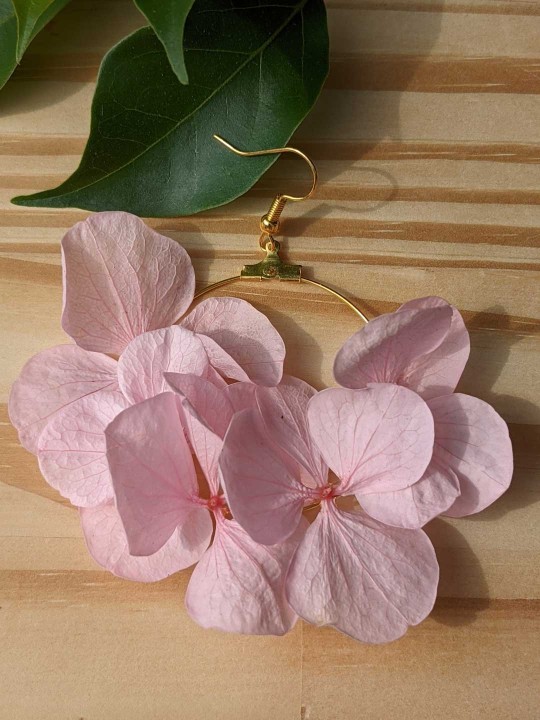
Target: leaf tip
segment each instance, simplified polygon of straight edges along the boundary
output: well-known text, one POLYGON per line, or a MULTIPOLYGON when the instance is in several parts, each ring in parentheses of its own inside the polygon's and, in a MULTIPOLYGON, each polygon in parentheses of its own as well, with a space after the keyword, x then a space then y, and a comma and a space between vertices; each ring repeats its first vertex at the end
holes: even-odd
POLYGON ((28 207, 45 207, 47 206, 54 207, 49 198, 45 197, 40 197, 42 193, 35 193, 37 194, 23 195, 14 197, 9 201, 14 205, 28 207))
POLYGON ((22 195, 12 198, 10 202, 15 205, 22 206, 30 206, 32 203, 29 201, 32 197, 32 195, 27 196, 23 195, 22 195))

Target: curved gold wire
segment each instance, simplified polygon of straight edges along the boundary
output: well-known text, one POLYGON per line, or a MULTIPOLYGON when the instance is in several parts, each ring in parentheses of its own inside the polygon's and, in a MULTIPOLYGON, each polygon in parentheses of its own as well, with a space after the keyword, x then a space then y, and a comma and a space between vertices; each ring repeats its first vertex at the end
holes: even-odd
MULTIPOLYGON (((343 295, 337 291, 322 283, 302 277, 299 281, 322 289, 336 298, 348 307, 367 324, 370 320, 362 311, 343 295)), ((248 278, 238 275, 215 282, 208 286, 194 296, 193 302, 203 297, 213 291, 239 280, 244 281, 248 278)))
POLYGON ((324 290, 332 295, 346 305, 362 319, 366 325, 369 321, 369 318, 355 305, 343 295, 337 291, 322 283, 302 277, 300 281, 320 288, 324 290))
POLYGON ((318 175, 316 167, 309 157, 301 151, 293 147, 287 147, 250 151, 244 151, 237 148, 220 136, 216 134, 212 136, 228 149, 239 156, 246 157, 251 157, 287 153, 292 153, 302 158, 308 165, 312 173, 312 184, 311 188, 307 194, 303 196, 294 196, 280 193, 279 198, 296 202, 308 199, 312 196, 316 188, 318 180, 318 175))

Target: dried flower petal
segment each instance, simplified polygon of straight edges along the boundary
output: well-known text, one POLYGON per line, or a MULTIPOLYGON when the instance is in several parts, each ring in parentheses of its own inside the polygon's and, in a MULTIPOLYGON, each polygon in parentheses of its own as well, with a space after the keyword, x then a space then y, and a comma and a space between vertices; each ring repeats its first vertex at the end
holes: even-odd
POLYGON ((294 535, 284 543, 269 547, 255 543, 237 522, 218 518, 216 525, 216 531, 213 544, 206 552, 196 567, 190 580, 185 600, 187 609, 192 618, 202 627, 258 635, 281 635, 289 631, 296 622, 297 617, 285 598, 285 577, 290 561, 307 524, 303 522, 294 535))
POLYGON ((453 472, 457 477, 461 493, 446 514, 455 517, 459 517, 476 513, 490 505, 508 489, 513 471, 512 448, 507 425, 490 405, 479 399, 460 393, 432 399, 428 403, 435 420, 435 441, 433 464, 442 472, 453 472))
POLYGON ((56 413, 81 398, 105 391, 117 389, 117 363, 106 355, 85 351, 74 345, 60 345, 44 351, 31 358, 25 365, 12 387, 9 402, 9 413, 11 421, 18 431, 21 444, 32 452, 36 452, 38 438, 46 425, 56 413))
POLYGON ((196 514, 187 519, 181 530, 177 528, 163 546, 152 555, 142 557, 130 556, 126 537, 120 517, 113 503, 111 502, 94 508, 81 508, 80 513, 82 527, 89 552, 97 563, 118 577, 141 582, 152 582, 160 580, 195 563, 207 547, 212 528, 210 516, 196 514))
POLYGON ((227 386, 226 391, 235 412, 238 412, 245 409, 249 409, 257 406, 257 402, 256 395, 257 387, 255 384, 248 382, 236 382, 227 386))
POLYGON ((131 403, 137 403, 170 389, 164 378, 164 373, 169 372, 204 374, 208 366, 207 355, 201 340, 193 333, 178 325, 141 334, 130 343, 120 357, 118 364, 118 376, 121 390, 131 403))
POLYGON ((277 385, 282 377, 285 348, 282 338, 267 318, 246 301, 237 298, 220 297, 203 300, 182 322, 183 326, 214 341, 205 343, 210 361, 217 370, 227 377, 241 381, 250 380, 260 385, 271 386, 277 385))
POLYGON ((235 518, 256 542, 272 545, 284 540, 294 532, 298 526, 304 504, 308 496, 305 487, 300 480, 300 468, 273 444, 258 409, 248 409, 236 414, 226 435, 220 460, 220 466, 223 482, 229 505, 235 518))
POLYGON ((316 395, 317 391, 302 380, 286 375, 276 388, 257 388, 256 393, 259 408, 269 436, 276 443, 286 450, 306 471, 317 485, 323 485, 327 483, 328 468, 317 448, 314 444, 309 430, 307 418, 307 410, 310 399, 316 395))
POLYGON ((418 529, 422 527, 434 518, 448 510, 460 493, 460 487, 457 477, 449 467, 441 471, 432 460, 423 477, 411 486, 401 490, 390 492, 363 494, 361 498, 362 509, 373 518, 391 526, 413 529, 418 529))
POLYGON ((195 283, 194 272, 189 256, 179 244, 149 228, 140 218, 125 212, 100 212, 92 215, 69 230, 62 240, 64 276, 64 303, 62 326, 78 345, 85 349, 119 355, 132 340, 142 333, 171 325, 189 308, 193 298, 195 283))
POLYGON ((129 408, 118 415, 106 430, 107 454, 118 508, 127 536, 130 555, 150 555, 158 551, 172 535, 194 512, 200 517, 201 523, 206 522, 207 510, 201 505, 197 506, 198 486, 195 469, 180 417, 181 410, 177 396, 172 393, 164 393, 129 408))
POLYGON ((104 390, 80 399, 55 415, 47 425, 39 438, 37 451, 40 469, 47 482, 75 505, 81 507, 89 507, 101 504, 113 498, 113 491, 109 468, 106 457, 105 428, 120 412, 128 407, 129 403, 119 391, 104 390))
POLYGON ((233 408, 225 391, 220 391, 209 381, 194 375, 173 373, 166 373, 165 377, 171 389, 179 395, 184 413, 184 420, 188 433, 189 439, 210 487, 211 495, 217 495, 219 491, 218 462, 222 448, 224 436, 229 426, 233 413, 233 408))
POLYGON ((409 486, 419 480, 431 459, 433 447, 433 419, 427 405, 416 393, 394 385, 377 384, 363 390, 350 390, 342 388, 332 388, 319 393, 309 402, 308 415, 311 434, 329 467, 333 470, 341 481, 338 487, 339 494, 356 494, 359 500, 364 493, 398 490, 409 486))
POLYGON ((412 362, 405 376, 401 378, 399 383, 415 391, 425 399, 448 394, 454 391, 466 365, 470 351, 470 338, 462 317, 458 310, 439 297, 428 297, 413 300, 401 306, 398 312, 439 307, 452 307, 452 319, 448 333, 443 341, 436 349, 412 362))
POLYGON ((363 388, 372 383, 393 383, 406 386, 408 374, 416 368, 419 360, 424 358, 427 365, 429 356, 441 345, 449 333, 452 321, 453 313, 451 306, 445 304, 440 306, 404 309, 377 317, 347 340, 336 356, 334 367, 334 375, 340 385, 351 388, 363 388))
POLYGON ((370 643, 381 643, 395 640, 404 634, 409 626, 418 624, 430 613, 435 600, 438 581, 438 564, 432 545, 423 531, 392 528, 377 522, 363 513, 339 511, 331 501, 325 503, 321 512, 310 526, 292 560, 287 579, 286 590, 288 600, 297 613, 306 620, 318 626, 330 625, 356 639, 370 643))

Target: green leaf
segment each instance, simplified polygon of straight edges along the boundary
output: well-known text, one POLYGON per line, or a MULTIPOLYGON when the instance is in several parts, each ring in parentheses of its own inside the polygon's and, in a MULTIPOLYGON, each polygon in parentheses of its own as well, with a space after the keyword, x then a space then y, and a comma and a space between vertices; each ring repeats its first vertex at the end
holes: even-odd
POLYGON ((134 0, 136 5, 146 17, 164 46, 171 65, 179 80, 184 84, 188 84, 188 77, 184 59, 183 40, 185 23, 189 12, 195 0, 134 0))
POLYGON ((24 53, 30 42, 45 25, 67 4, 70 0, 0 0, 0 88, 3 86, 21 60, 24 53))
POLYGON ((16 56, 17 44, 17 18, 11 0, 0 0, 0 88, 3 86, 14 70, 17 64, 16 56))
POLYGON ((58 188, 13 199, 14 204, 45 207, 78 207, 91 210, 121 209, 145 216, 174 216, 193 213, 228 202, 247 191, 277 157, 239 158, 211 138, 214 132, 241 148, 250 150, 283 146, 317 99, 328 70, 328 39, 325 10, 323 0, 280 0, 280 4, 253 5, 252 0, 245 0, 232 7, 219 0, 198 0, 187 19, 184 45, 190 85, 181 85, 172 70, 162 45, 150 27, 139 30, 115 46, 103 60, 93 104, 90 136, 78 170, 58 188))

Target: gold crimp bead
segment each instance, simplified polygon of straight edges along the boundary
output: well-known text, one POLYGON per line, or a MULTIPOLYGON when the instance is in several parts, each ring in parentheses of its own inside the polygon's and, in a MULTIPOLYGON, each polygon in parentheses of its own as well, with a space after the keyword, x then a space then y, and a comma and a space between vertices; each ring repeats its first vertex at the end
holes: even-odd
POLYGON ((260 227, 262 232, 270 235, 278 233, 280 223, 276 220, 270 220, 268 215, 264 215, 261 219, 260 223, 260 227))
POLYGON ((260 227, 262 231, 271 235, 277 233, 279 228, 279 219, 288 199, 279 194, 272 203, 269 210, 261 219, 260 227))

